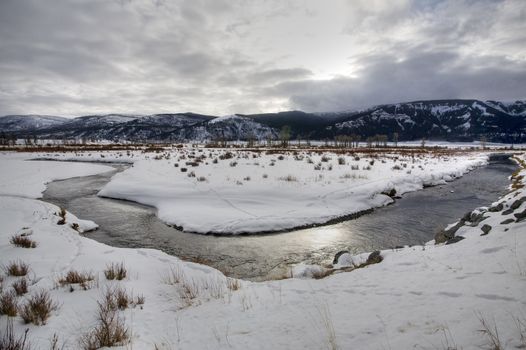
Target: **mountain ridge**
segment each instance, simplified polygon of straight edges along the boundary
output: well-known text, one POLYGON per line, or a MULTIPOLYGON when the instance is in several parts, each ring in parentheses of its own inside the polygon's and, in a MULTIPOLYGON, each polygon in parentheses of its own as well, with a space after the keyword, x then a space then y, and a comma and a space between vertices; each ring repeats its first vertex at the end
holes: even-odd
POLYGON ((300 111, 288 111, 273 113, 247 114, 235 114, 229 117, 222 117, 193 113, 168 113, 144 115, 136 114, 114 114, 88 115, 69 119, 57 116, 29 115, 12 115, 0 117, 0 132, 25 137, 29 135, 45 138, 87 139, 121 141, 164 141, 169 142, 223 140, 263 140, 279 138, 281 129, 288 125, 290 138, 295 139, 332 139, 339 136, 359 135, 362 140, 377 135, 385 135, 390 139, 396 138, 401 141, 425 138, 430 139, 458 141, 470 141, 484 138, 489 141, 504 142, 526 142, 526 101, 505 102, 492 100, 484 101, 473 99, 442 99, 440 100, 424 100, 378 105, 355 111, 312 113, 300 111))

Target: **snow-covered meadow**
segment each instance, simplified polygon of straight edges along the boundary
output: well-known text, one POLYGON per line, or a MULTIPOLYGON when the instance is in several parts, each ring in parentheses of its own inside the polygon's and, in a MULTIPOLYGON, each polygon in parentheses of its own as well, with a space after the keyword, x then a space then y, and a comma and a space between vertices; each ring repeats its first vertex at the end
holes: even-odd
MULTIPOLYGON (((298 278, 257 283, 234 280, 209 267, 187 262, 155 250, 113 248, 84 237, 78 232, 90 228, 90 222, 83 221, 53 205, 37 200, 47 181, 108 171, 106 167, 97 164, 49 162, 22 162, 38 155, 2 154, 0 158, 2 173, 0 192, 0 257, 3 267, 22 262, 30 266, 26 277, 11 276, 2 270, 2 296, 12 293, 14 283, 26 278, 29 292, 14 298, 19 305, 25 305, 31 297, 44 289, 56 305, 45 325, 24 324, 21 317, 0 316, 0 330, 4 331, 10 319, 18 337, 27 329, 32 348, 49 348, 55 334, 59 348, 78 349, 99 325, 97 301, 103 301, 107 292, 125 291, 130 301, 127 306, 112 310, 129 337, 121 348, 148 349, 279 349, 362 348, 381 349, 478 349, 491 346, 489 334, 497 335, 502 348, 525 347, 526 323, 526 220, 522 221, 526 208, 526 190, 522 188, 526 155, 519 156, 523 169, 515 175, 510 193, 491 206, 477 210, 485 219, 481 222, 466 222, 455 234, 466 238, 454 244, 418 246, 380 252, 382 262, 357 268, 368 256, 342 256, 337 266, 342 269, 323 279, 298 278), (123 280, 108 280, 104 273, 112 263, 123 263, 128 273, 123 280), (69 271, 88 272, 93 278, 85 284, 60 283, 69 271), (35 242, 35 248, 18 247, 10 242, 16 234, 35 242), (17 186, 17 178, 26 179, 27 186, 17 186), (21 163, 25 171, 17 170, 21 163), (73 172, 73 165, 81 167, 73 172)), ((447 180, 485 162, 487 156, 475 154, 411 157, 388 155, 373 159, 366 155, 345 156, 345 164, 338 164, 338 155, 328 156, 332 160, 322 161, 323 154, 298 155, 252 155, 215 160, 226 150, 186 150, 186 159, 180 159, 181 151, 147 154, 138 152, 105 154, 73 154, 39 155, 59 159, 94 160, 117 160, 131 162, 135 165, 117 176, 103 191, 123 194, 130 199, 157 206, 162 219, 163 205, 181 207, 174 199, 165 203, 167 197, 187 188, 183 198, 187 206, 194 204, 204 228, 211 208, 231 207, 222 199, 234 199, 236 206, 256 210, 261 204, 247 201, 248 194, 274 199, 272 212, 281 217, 288 215, 283 209, 292 203, 308 211, 304 198, 328 198, 322 218, 357 209, 360 201, 339 199, 338 195, 365 199, 368 206, 389 203, 390 197, 378 193, 395 188, 398 194, 447 180), (192 154, 214 152, 216 157, 207 156, 196 168, 185 163, 192 154), (192 203, 190 196, 201 192, 201 203, 192 203), (211 201, 213 191, 219 191, 218 201, 211 201), (297 181, 280 180, 291 174, 297 181), (323 169, 313 170, 320 162, 323 169), (192 170, 196 177, 187 177, 192 170)), ((301 266, 294 270, 298 276, 318 269, 301 266)), ((238 209, 220 211, 225 215, 238 209)))
POLYGON ((212 149, 185 147, 180 149, 170 149, 157 153, 132 153, 121 152, 106 154, 91 153, 77 154, 56 154, 54 159, 109 161, 113 160, 134 162, 132 167, 116 175, 100 192, 100 196, 129 200, 156 207, 158 218, 187 232, 231 234, 278 231, 329 222, 373 208, 389 204, 394 200, 386 194, 401 194, 452 180, 470 170, 487 162, 487 155, 480 153, 421 152, 415 151, 376 153, 313 151, 300 150, 294 151, 271 150, 263 151, 212 149))

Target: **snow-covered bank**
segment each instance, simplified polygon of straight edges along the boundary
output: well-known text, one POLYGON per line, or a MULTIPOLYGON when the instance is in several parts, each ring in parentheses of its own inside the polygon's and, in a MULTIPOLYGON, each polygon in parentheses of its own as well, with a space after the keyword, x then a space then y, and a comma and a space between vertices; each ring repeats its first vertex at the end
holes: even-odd
POLYGON ((346 216, 391 203, 393 199, 384 194, 394 189, 397 195, 420 189, 427 185, 440 184, 460 176, 471 169, 486 163, 487 156, 480 153, 473 153, 449 155, 431 153, 411 155, 383 154, 379 155, 301 152, 258 153, 246 151, 202 150, 185 149, 167 153, 156 158, 137 160, 133 167, 117 175, 99 192, 100 196, 130 200, 156 207, 159 218, 188 232, 231 234, 277 231, 324 223, 346 216))
MULTIPOLYGON (((15 331, 19 336, 28 328, 28 337, 34 349, 49 347, 50 340, 55 333, 64 349, 78 349, 80 337, 96 325, 97 303, 108 286, 120 286, 135 296, 144 295, 144 304, 118 311, 128 329, 131 343, 121 348, 148 349, 313 349, 328 348, 387 349, 485 348, 489 341, 481 331, 481 318, 490 324, 490 331, 497 327, 502 348, 520 348, 526 320, 526 255, 526 220, 518 221, 526 209, 526 190, 522 187, 526 172, 524 168, 515 178, 514 191, 491 205, 494 209, 483 212, 486 219, 474 226, 465 225, 456 233, 466 238, 457 243, 449 245, 429 245, 382 252, 383 262, 346 273, 338 273, 321 280, 293 279, 260 283, 238 282, 226 279, 221 273, 205 266, 184 262, 160 252, 146 249, 116 249, 80 236, 72 227, 76 218, 67 214, 66 225, 56 225, 60 220, 57 207, 37 200, 4 196, 0 199, 0 263, 4 266, 17 259, 30 265, 28 294, 16 298, 21 305, 31 296, 44 288, 60 306, 43 326, 24 325, 20 317, 13 317, 15 331), (91 271, 96 278, 87 291, 78 285, 59 287, 56 281, 71 269, 79 271, 91 271), (107 281, 103 273, 109 263, 123 262, 129 273, 123 281, 107 281), (9 243, 11 236, 23 232, 38 244, 35 248, 19 248, 9 243), (487 235, 481 235, 483 225, 492 226, 487 235)), ((3 293, 12 291, 12 283, 22 278, 9 276, 1 271, 3 293)), ((4 331, 8 316, 0 316, 0 330, 4 331)))
POLYGON ((45 188, 45 184, 57 180, 65 179, 73 177, 92 175, 112 170, 112 168, 105 165, 40 161, 27 161, 31 158, 31 154, 9 153, 2 153, 0 157, 0 195, 9 195, 26 197, 31 198, 40 198, 45 188))

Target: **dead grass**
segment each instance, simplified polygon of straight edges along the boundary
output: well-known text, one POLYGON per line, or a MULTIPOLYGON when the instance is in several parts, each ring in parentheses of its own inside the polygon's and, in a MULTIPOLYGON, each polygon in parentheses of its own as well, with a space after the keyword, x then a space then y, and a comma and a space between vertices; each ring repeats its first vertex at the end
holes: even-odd
POLYGON ((12 286, 17 296, 20 296, 25 294, 28 292, 28 288, 27 279, 25 278, 21 278, 13 283, 12 286))
POLYGON ((0 339, 0 350, 30 350, 31 348, 30 344, 27 340, 27 336, 29 329, 26 329, 23 335, 17 336, 14 331, 13 326, 13 320, 8 320, 6 324, 5 332, 0 332, 2 335, 0 339))
POLYGON ((122 263, 112 263, 108 265, 104 272, 106 279, 111 280, 121 280, 125 279, 127 275, 127 271, 124 265, 124 263, 120 262, 122 263))
POLYGON ((102 301, 98 301, 97 324, 89 331, 80 337, 79 342, 80 347, 84 350, 94 350, 106 347, 110 347, 124 345, 129 342, 129 331, 125 324, 124 320, 119 314, 114 290, 108 289, 103 297, 102 301))
POLYGON ((4 269, 7 275, 12 276, 18 277, 27 275, 29 271, 29 265, 21 261, 12 261, 6 266, 4 266, 4 269))
POLYGON ((227 284, 227 288, 232 291, 236 291, 240 289, 241 288, 241 284, 239 280, 232 278, 227 278, 226 282, 227 284))
POLYGON ((0 295, 0 315, 5 315, 11 317, 15 317, 17 314, 18 309, 17 304, 16 294, 13 292, 5 292, 0 295))
POLYGON ((58 304, 52 300, 48 292, 44 290, 42 290, 37 293, 31 296, 19 309, 19 313, 22 318, 26 324, 31 323, 38 325, 45 325, 52 312, 58 309, 58 304))
POLYGON ((482 327, 483 328, 478 331, 486 337, 487 343, 486 345, 488 349, 493 350, 500 350, 504 349, 500 339, 496 323, 494 320, 492 325, 490 322, 484 318, 482 314, 478 314, 478 318, 480 322, 482 327))
POLYGON ((292 175, 288 175, 286 176, 277 178, 280 179, 278 180, 289 182, 296 182, 298 181, 296 177, 292 175))
POLYGON ((62 277, 58 279, 58 284, 61 286, 76 284, 78 284, 81 288, 85 290, 90 289, 95 278, 91 272, 81 272, 73 270, 70 270, 62 277))
POLYGON ((10 239, 10 243, 18 247, 29 248, 36 248, 37 244, 37 243, 26 236, 20 235, 13 235, 10 239))

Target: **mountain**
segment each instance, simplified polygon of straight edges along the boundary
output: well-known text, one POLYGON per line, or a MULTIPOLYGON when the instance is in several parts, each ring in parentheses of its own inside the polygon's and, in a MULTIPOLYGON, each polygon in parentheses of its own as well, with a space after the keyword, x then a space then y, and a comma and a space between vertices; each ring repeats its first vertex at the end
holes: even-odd
POLYGON ((61 125, 70 120, 62 117, 55 116, 35 115, 8 115, 0 118, 0 131, 5 132, 22 132, 51 127, 61 125))
POLYGON ((314 134, 315 138, 332 138, 338 135, 347 135, 354 134, 362 136, 362 140, 366 137, 381 134, 391 136, 397 132, 400 140, 412 140, 424 138, 441 140, 460 141, 468 141, 477 140, 483 137, 491 141, 510 142, 526 142, 526 115, 524 111, 524 102, 518 101, 513 104, 500 105, 474 100, 435 100, 431 101, 419 101, 404 103, 381 105, 359 112, 339 113, 333 124, 314 134))
POLYGON ((241 115, 230 115, 212 119, 196 125, 191 125, 180 129, 169 134, 165 134, 165 139, 173 141, 184 140, 194 140, 198 141, 211 140, 247 140, 251 139, 256 140, 276 139, 279 131, 267 125, 261 123, 249 117, 241 115))
POLYGON ((299 111, 245 115, 239 114, 221 117, 190 113, 141 115, 130 115, 116 114, 84 116, 72 119, 47 116, 10 116, 0 117, 0 131, 20 137, 36 135, 40 138, 90 139, 120 141, 124 140, 145 142, 150 141, 172 142, 218 140, 238 140, 278 138, 282 127, 289 126, 291 138, 325 140, 344 135, 359 135, 362 140, 375 135, 385 135, 391 139, 397 134, 399 141, 425 139, 457 141, 471 141, 485 138, 489 141, 502 142, 526 142, 526 101, 507 102, 451 99, 453 100, 432 100, 380 105, 362 110, 330 113, 307 113, 299 111))

